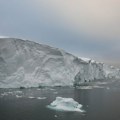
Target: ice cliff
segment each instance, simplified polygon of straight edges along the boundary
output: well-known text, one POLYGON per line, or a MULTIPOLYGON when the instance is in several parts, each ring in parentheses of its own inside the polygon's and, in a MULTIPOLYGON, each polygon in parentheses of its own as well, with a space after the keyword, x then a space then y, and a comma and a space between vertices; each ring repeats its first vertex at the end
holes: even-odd
POLYGON ((100 63, 97 62, 89 59, 79 58, 73 55, 68 53, 63 50, 45 45, 40 44, 26 40, 17 39, 13 38, 0 38, 0 88, 9 88, 28 87, 49 86, 65 86, 78 85, 82 83, 94 80, 110 79, 113 78, 119 79, 120 77, 120 70, 110 66, 100 63))

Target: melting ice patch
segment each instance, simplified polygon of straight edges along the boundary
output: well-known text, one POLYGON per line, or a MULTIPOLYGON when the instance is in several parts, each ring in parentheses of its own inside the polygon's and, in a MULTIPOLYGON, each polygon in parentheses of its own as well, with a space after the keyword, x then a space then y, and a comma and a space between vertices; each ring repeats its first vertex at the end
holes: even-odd
POLYGON ((54 101, 49 105, 47 107, 54 110, 63 111, 70 111, 68 112, 72 111, 71 112, 77 111, 75 112, 84 112, 84 110, 82 110, 82 105, 75 101, 74 100, 73 98, 68 98, 56 97, 56 100, 54 101))

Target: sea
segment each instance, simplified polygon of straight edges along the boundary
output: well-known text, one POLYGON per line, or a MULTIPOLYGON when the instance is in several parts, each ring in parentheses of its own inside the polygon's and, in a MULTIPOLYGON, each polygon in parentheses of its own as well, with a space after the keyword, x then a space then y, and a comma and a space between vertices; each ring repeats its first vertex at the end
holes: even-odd
POLYGON ((120 120, 120 80, 106 80, 104 81, 99 81, 95 82, 90 85, 81 86, 77 87, 59 87, 61 86, 53 87, 36 88, 16 89, 0 89, 0 120, 120 120), (55 97, 72 98, 79 103, 83 105, 82 110, 83 108, 84 112, 79 112, 71 111, 73 112, 65 111, 52 110, 47 107, 47 106, 57 98, 55 97))

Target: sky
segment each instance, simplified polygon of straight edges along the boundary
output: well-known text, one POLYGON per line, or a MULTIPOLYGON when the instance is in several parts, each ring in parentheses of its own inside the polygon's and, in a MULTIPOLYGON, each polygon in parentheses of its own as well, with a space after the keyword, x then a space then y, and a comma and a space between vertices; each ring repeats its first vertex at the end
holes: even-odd
POLYGON ((120 0, 0 0, 0 36, 6 36, 18 38, 26 39, 40 43, 47 44, 59 48, 66 50, 68 52, 80 57, 85 57, 90 58, 110 64, 112 64, 116 66, 120 66, 120 9, 120 0))

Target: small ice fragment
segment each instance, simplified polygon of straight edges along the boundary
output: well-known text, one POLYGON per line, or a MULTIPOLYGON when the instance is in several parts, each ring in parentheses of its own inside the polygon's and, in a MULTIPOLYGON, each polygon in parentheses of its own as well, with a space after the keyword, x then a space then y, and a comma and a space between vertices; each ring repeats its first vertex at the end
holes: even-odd
POLYGON ((46 97, 38 97, 36 98, 41 100, 42 99, 46 99, 46 97))
POLYGON ((22 93, 22 91, 13 91, 16 93, 22 93))
POLYGON ((56 89, 51 89, 53 88, 49 89, 49 90, 54 91, 56 89))
POLYGON ((99 86, 95 85, 97 86, 93 86, 93 88, 105 88, 103 86, 99 86))
POLYGON ((57 118, 59 116, 55 115, 53 116, 57 118))
POLYGON ((42 89, 38 89, 36 90, 40 90, 42 89))
POLYGON ((93 87, 91 86, 81 86, 77 88, 80 89, 86 89, 84 90, 89 89, 93 89, 93 87))
POLYGON ((16 95, 17 98, 22 98, 22 96, 16 95))
POLYGON ((54 92, 54 94, 58 94, 58 92, 54 92))
POLYGON ((9 94, 6 93, 2 93, 1 96, 7 96, 9 94))
POLYGON ((107 87, 106 89, 109 90, 111 88, 107 87))
POLYGON ((97 82, 97 84, 102 85, 106 85, 108 83, 106 82, 97 82))
POLYGON ((13 94, 13 92, 6 92, 9 94, 13 94))
POLYGON ((36 97, 29 96, 28 98, 33 99, 36 97))

